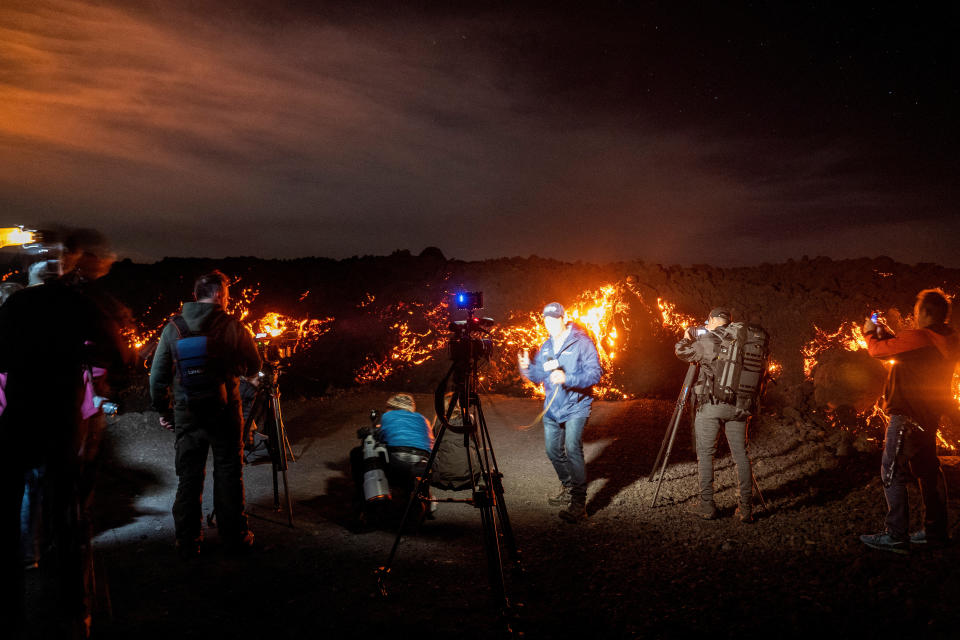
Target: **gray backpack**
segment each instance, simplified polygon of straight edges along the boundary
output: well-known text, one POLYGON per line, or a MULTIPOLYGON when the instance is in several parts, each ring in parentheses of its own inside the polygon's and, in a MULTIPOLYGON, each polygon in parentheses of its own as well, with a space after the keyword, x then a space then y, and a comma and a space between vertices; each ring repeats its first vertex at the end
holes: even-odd
POLYGON ((769 350, 769 336, 765 330, 759 326, 739 322, 726 325, 723 330, 718 356, 713 364, 714 376, 713 397, 717 400, 735 405, 741 414, 752 414, 756 412, 766 379, 769 350))

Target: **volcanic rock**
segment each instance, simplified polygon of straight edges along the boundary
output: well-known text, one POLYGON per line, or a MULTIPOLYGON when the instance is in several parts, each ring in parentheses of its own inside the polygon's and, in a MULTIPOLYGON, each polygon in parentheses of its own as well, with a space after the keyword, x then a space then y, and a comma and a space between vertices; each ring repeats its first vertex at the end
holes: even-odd
POLYGON ((858 413, 870 409, 881 395, 886 377, 886 370, 881 362, 869 356, 865 350, 853 351, 834 350, 822 353, 814 373, 814 400, 817 405, 833 408, 849 407, 858 413))

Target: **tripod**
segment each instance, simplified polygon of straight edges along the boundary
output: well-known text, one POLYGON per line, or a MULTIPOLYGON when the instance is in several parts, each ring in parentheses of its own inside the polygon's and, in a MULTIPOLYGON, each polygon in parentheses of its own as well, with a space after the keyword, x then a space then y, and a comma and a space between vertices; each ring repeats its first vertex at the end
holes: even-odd
POLYGON ((669 458, 682 417, 683 413, 690 391, 699 371, 699 365, 695 363, 690 363, 669 424, 647 482, 653 482, 657 471, 657 466, 661 464, 658 482, 651 506, 655 507, 659 495, 669 458))
POLYGON ((489 582, 495 599, 501 607, 505 618, 514 612, 505 588, 504 555, 508 555, 514 576, 521 572, 520 559, 503 494, 502 476, 497 465, 488 428, 483 413, 478 392, 478 360, 489 353, 489 341, 471 337, 471 331, 481 330, 477 327, 467 329, 450 345, 454 362, 435 392, 435 409, 441 425, 423 475, 418 477, 409 498, 389 556, 385 564, 377 569, 379 592, 387 596, 385 581, 397 552, 404 528, 415 503, 433 500, 429 495, 429 485, 440 443, 448 430, 463 436, 472 484, 472 497, 464 500, 448 499, 443 502, 460 502, 472 505, 480 511, 482 534, 489 582), (462 425, 451 424, 450 417, 458 407, 462 418, 462 425), (451 400, 445 405, 446 389, 453 379, 451 400))
POLYGON ((244 423, 243 432, 245 440, 255 420, 263 425, 271 460, 273 479, 274 509, 281 511, 279 492, 278 473, 282 476, 285 503, 289 526, 293 526, 291 501, 289 492, 287 475, 288 465, 288 456, 291 461, 295 461, 285 430, 279 401, 280 393, 277 381, 282 370, 280 363, 265 360, 263 372, 247 418, 244 423))
MULTIPOLYGON (((657 501, 664 477, 669 458, 690 392, 699 371, 699 365, 695 363, 690 363, 669 424, 648 481, 653 482, 656 475, 658 465, 661 465, 655 493, 651 504, 651 508, 656 506, 657 501)), ((751 479, 753 487, 759 498, 764 511, 767 511, 767 506, 751 467, 751 479)), ((695 410, 695 403, 691 403, 691 409, 695 410)))

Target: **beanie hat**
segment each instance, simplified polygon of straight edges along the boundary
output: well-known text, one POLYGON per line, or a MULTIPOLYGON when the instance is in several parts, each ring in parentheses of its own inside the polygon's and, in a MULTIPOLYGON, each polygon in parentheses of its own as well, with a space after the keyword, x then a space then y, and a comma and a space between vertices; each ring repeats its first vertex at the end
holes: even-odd
POLYGON ((386 402, 387 406, 403 410, 411 411, 411 412, 415 411, 415 401, 411 395, 404 393, 392 395, 386 402))

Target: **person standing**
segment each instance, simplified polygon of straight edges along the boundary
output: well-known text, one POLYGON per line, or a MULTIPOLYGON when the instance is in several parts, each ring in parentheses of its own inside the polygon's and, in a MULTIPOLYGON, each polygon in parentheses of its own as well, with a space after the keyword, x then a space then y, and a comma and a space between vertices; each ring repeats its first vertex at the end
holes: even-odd
POLYGON ((188 559, 199 555, 202 538, 202 497, 206 461, 209 449, 213 450, 214 478, 214 509, 217 515, 219 536, 228 551, 242 551, 251 547, 255 539, 247 524, 242 467, 242 404, 238 388, 238 377, 255 375, 262 364, 251 332, 224 310, 229 300, 228 281, 223 273, 215 271, 197 279, 194 288, 195 302, 185 303, 180 314, 164 328, 151 367, 150 390, 153 406, 160 414, 160 425, 175 432, 175 463, 178 485, 173 508, 177 551, 181 558, 188 559), (188 353, 185 339, 206 337, 204 352, 188 353))
POLYGON ((71 637, 87 637, 91 631, 93 608, 93 566, 89 516, 93 487, 96 447, 102 424, 89 421, 84 413, 84 370, 100 367, 118 372, 124 367, 123 350, 114 324, 91 298, 55 277, 59 274, 59 259, 48 259, 46 254, 26 270, 33 285, 12 295, 0 309, 0 372, 6 374, 4 411, 0 415, 0 436, 15 455, 2 471, 2 533, 4 598, 0 611, 15 630, 24 620, 23 567, 20 556, 20 519, 24 493, 24 472, 44 467, 42 479, 43 528, 52 551, 44 557, 54 579, 44 583, 43 606, 52 606, 54 614, 43 618, 50 633, 71 637), (14 612, 7 615, 12 604, 14 612))
POLYGON ((957 334, 947 323, 950 313, 950 301, 941 289, 928 289, 918 293, 914 311, 917 328, 896 335, 887 327, 868 318, 863 327, 870 356, 881 359, 892 359, 884 393, 884 410, 889 417, 882 458, 881 474, 888 510, 883 533, 860 535, 860 540, 869 547, 901 554, 909 553, 910 545, 937 546, 948 543, 946 484, 936 452, 936 435, 941 416, 949 412, 953 402, 951 388, 953 372, 960 353, 957 334), (909 535, 909 506, 906 483, 910 473, 918 479, 924 512, 924 528, 909 535))
POLYGON ((737 471, 739 504, 737 514, 742 523, 752 523, 752 473, 747 451, 747 416, 737 409, 736 405, 714 396, 715 366, 724 333, 724 328, 731 322, 731 312, 725 308, 719 307, 711 310, 705 324, 698 327, 687 327, 683 338, 675 344, 675 353, 678 358, 686 362, 699 364, 698 378, 694 388, 697 401, 697 409, 694 425, 698 465, 700 500, 693 510, 694 514, 706 519, 715 519, 718 514, 714 500, 713 463, 718 435, 723 428, 737 471))
POLYGON ((544 384, 545 404, 543 419, 546 454, 553 465, 561 484, 560 493, 548 499, 549 504, 556 506, 567 505, 558 515, 567 522, 576 523, 586 518, 586 498, 587 482, 582 437, 590 415, 593 398, 592 387, 599 382, 603 373, 596 347, 590 337, 582 328, 568 320, 563 306, 556 302, 551 302, 543 309, 543 322, 550 337, 543 343, 532 362, 527 351, 519 353, 520 374, 535 384, 544 384))

